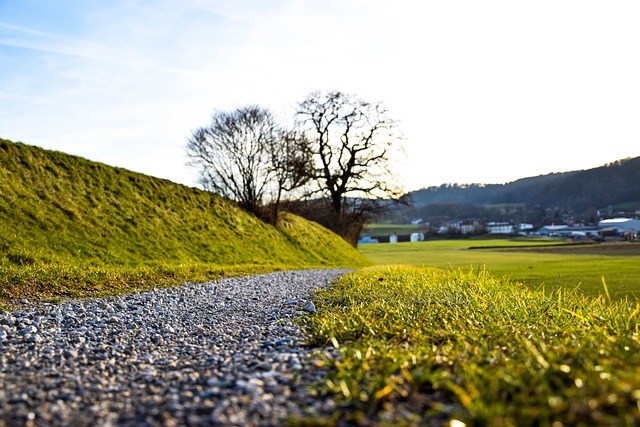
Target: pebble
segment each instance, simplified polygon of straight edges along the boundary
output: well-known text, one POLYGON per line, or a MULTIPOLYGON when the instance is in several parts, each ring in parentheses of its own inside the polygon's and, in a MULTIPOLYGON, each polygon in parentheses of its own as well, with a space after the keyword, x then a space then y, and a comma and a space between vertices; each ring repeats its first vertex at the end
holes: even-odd
POLYGON ((303 307, 303 311, 311 313, 315 313, 318 311, 313 303, 314 302, 309 302, 303 307))
POLYGON ((336 409, 334 400, 312 396, 309 386, 321 380, 325 372, 310 360, 319 351, 333 351, 306 347, 304 333, 293 319, 318 312, 311 300, 313 291, 328 285, 348 270, 302 270, 228 279, 97 300, 72 300, 59 304, 32 305, 24 299, 20 310, 0 312, 0 426, 279 426, 288 417, 330 415, 336 409))

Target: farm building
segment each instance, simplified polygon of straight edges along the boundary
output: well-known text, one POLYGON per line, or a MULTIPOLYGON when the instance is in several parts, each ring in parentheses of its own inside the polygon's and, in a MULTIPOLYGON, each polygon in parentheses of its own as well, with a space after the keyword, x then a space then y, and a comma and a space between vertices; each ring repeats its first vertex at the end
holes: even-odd
POLYGON ((537 230, 538 234, 548 236, 553 236, 557 234, 563 230, 568 228, 568 226, 566 225, 546 225, 537 230))
POLYGON ((636 233, 640 232, 640 220, 636 219, 622 218, 614 218, 600 221, 598 225, 604 229, 617 229, 617 232, 621 234, 626 233, 636 233))

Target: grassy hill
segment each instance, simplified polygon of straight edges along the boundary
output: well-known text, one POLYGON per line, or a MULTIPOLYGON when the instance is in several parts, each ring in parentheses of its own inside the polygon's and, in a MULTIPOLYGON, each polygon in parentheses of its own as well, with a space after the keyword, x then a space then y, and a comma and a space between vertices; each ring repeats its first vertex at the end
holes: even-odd
POLYGON ((207 192, 62 153, 0 139, 0 295, 0 304, 27 296, 50 298, 70 296, 100 295, 174 284, 187 280, 203 280, 221 275, 291 268, 360 266, 368 263, 359 253, 336 235, 316 224, 289 214, 283 214, 277 227, 270 226, 240 209, 232 202, 207 192))

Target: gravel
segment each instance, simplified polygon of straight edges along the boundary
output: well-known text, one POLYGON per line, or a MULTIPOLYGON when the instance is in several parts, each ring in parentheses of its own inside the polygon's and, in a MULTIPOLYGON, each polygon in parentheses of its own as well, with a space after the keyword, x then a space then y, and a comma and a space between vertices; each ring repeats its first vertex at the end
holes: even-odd
POLYGON ((227 279, 111 298, 29 306, 25 300, 25 309, 0 313, 0 426, 30 425, 75 426, 219 426, 259 426, 282 425, 288 416, 329 414, 336 408, 333 401, 312 396, 307 386, 322 379, 323 371, 312 360, 318 349, 304 347, 304 333, 293 321, 297 316, 312 316, 316 309, 310 298, 314 290, 328 285, 347 270, 303 270, 227 279))

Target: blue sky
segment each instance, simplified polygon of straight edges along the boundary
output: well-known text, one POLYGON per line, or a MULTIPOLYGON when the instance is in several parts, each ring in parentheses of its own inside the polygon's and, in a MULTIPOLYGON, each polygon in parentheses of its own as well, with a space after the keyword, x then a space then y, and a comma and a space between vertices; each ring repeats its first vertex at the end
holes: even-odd
POLYGON ((384 103, 401 123, 407 155, 401 170, 407 190, 445 183, 499 183, 533 175, 595 167, 618 159, 640 155, 640 1, 603 2, 586 0, 488 1, 279 0, 266 2, 259 0, 110 0, 0 0, 0 137, 65 152, 194 186, 195 172, 185 165, 184 145, 192 130, 207 124, 212 111, 259 103, 290 121, 296 104, 314 90, 339 90, 384 103))

